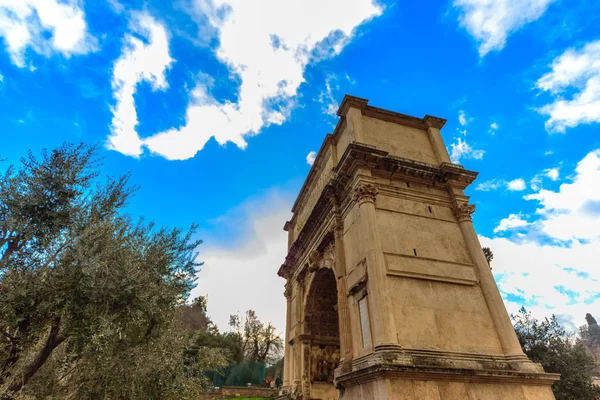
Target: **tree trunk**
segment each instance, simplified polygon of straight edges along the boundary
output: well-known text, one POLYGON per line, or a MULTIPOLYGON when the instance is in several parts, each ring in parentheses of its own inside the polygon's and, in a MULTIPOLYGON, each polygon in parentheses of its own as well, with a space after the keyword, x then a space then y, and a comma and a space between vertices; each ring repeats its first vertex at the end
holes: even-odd
POLYGON ((11 370, 14 366, 19 360, 21 355, 21 346, 19 342, 27 333, 29 326, 29 319, 24 319, 18 323, 18 335, 15 335, 11 340, 11 348, 9 352, 9 356, 7 360, 2 364, 0 374, 0 383, 7 379, 11 376, 11 370))
POLYGON ((52 353, 55 348, 63 342, 66 339, 60 335, 60 320, 56 320, 51 327, 47 338, 43 346, 30 363, 26 367, 23 372, 13 377, 12 381, 8 386, 5 392, 0 395, 0 400, 12 400, 16 394, 20 391, 45 363, 52 353))

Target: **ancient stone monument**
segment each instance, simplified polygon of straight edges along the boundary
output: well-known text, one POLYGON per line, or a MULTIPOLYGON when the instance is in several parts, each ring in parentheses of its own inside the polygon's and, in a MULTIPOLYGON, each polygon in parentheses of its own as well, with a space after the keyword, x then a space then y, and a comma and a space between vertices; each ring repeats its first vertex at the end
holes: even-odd
POLYGON ((480 400, 539 400, 554 399, 550 386, 559 376, 545 373, 540 365, 531 362, 523 353, 471 221, 475 208, 462 192, 478 175, 451 162, 440 133, 445 120, 430 116, 418 118, 370 106, 365 99, 345 96, 338 111, 340 119, 333 134, 327 135, 293 208, 293 218, 284 225, 289 235, 288 254, 278 274, 286 280, 287 319, 284 376, 284 388, 289 398, 313 399, 480 400))

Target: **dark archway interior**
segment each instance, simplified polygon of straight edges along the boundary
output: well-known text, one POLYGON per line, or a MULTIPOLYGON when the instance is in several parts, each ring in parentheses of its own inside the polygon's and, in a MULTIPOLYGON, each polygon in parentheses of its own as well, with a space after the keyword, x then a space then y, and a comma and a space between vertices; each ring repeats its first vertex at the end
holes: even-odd
POLYGON ((337 292, 335 275, 331 269, 322 269, 317 271, 311 286, 308 296, 306 310, 307 324, 309 328, 311 337, 310 354, 310 368, 311 382, 320 382, 333 383, 334 369, 339 365, 340 353, 339 328, 337 305, 337 292))

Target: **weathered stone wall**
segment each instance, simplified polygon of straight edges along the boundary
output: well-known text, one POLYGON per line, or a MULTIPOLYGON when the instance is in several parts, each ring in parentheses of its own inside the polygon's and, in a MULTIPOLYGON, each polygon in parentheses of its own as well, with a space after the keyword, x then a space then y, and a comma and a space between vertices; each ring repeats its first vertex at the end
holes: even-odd
POLYGON ((386 151, 395 156, 410 159, 435 165, 439 163, 436 159, 435 155, 426 131, 419 129, 401 125, 366 116, 362 116, 362 121, 364 132, 364 137, 363 142, 377 147, 377 149, 386 151))
MULTIPOLYGON (((399 343, 403 348, 413 348, 485 354, 504 354, 489 311, 478 282, 478 277, 459 226, 449 207, 431 204, 425 199, 421 202, 389 196, 380 196, 377 203, 379 232, 387 268, 387 286, 393 306, 399 343)), ((414 190, 414 184, 409 188, 403 189, 404 193, 414 190)))

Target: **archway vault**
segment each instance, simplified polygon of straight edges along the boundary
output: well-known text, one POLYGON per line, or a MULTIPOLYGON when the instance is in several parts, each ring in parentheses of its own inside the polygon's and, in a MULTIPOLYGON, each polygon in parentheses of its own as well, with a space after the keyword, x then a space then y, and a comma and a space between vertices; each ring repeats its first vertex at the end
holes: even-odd
POLYGON ((338 366, 340 361, 340 339, 339 330, 338 299, 335 275, 332 268, 322 267, 312 273, 306 296, 304 311, 304 329, 305 351, 303 355, 304 371, 303 377, 304 391, 310 393, 310 398, 337 398, 337 392, 333 384, 335 370, 338 366))

